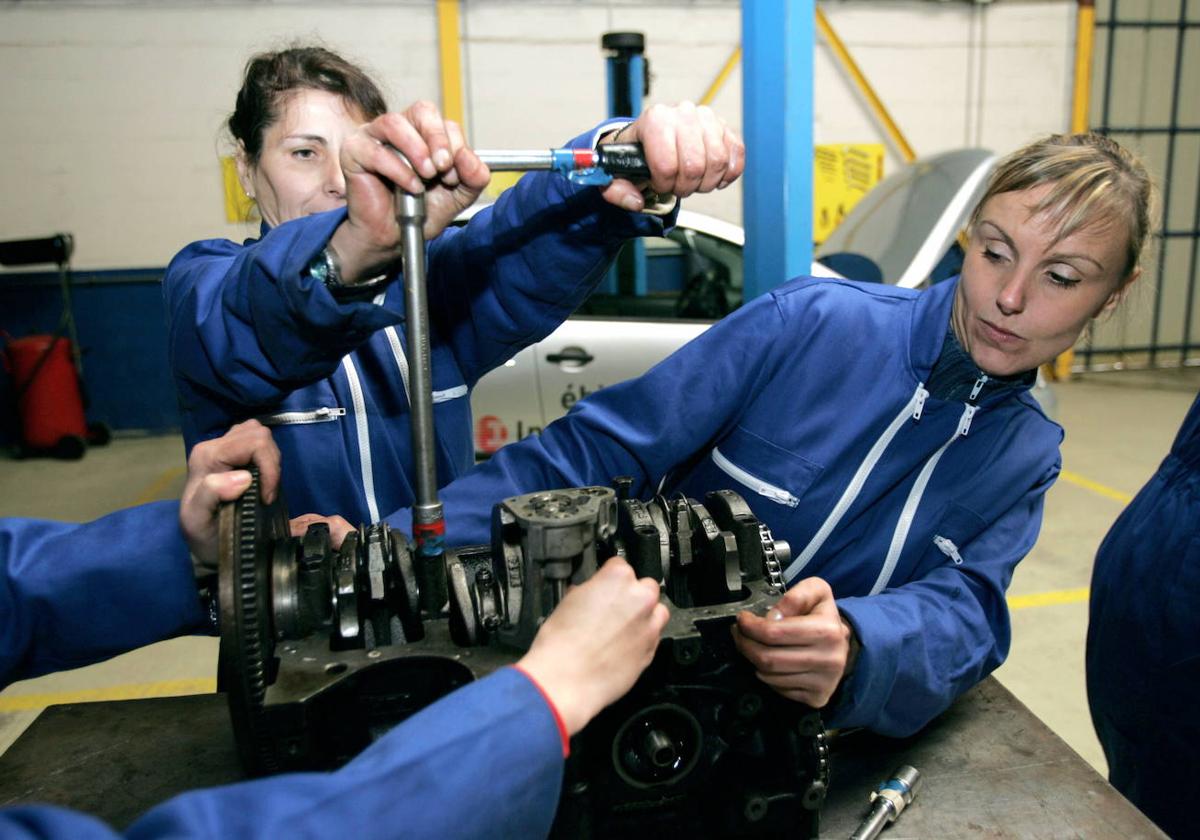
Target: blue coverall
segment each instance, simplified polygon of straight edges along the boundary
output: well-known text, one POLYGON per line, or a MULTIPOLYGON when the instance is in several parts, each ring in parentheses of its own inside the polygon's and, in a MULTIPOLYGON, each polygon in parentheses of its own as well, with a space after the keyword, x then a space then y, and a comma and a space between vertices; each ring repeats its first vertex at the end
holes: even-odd
MULTIPOLYGON (((335 773, 291 774, 183 794, 150 810, 125 831, 127 837, 392 837, 415 838, 545 836, 552 821, 560 792, 564 747, 555 716, 537 687, 518 670, 507 668, 457 691, 405 721, 335 773)), ((187 548, 178 529, 178 503, 164 502, 128 509, 83 525, 24 519, 0 519, 0 688, 13 680, 92 663, 146 644, 197 630, 204 623, 187 548)), ((40 837, 81 840, 119 836, 111 827, 91 816, 48 805, 34 803, 0 809, 0 838, 40 837)))
POLYGON ((1198 395, 1158 471, 1118 518, 1098 550, 1092 578, 1086 661, 1088 695, 1093 722, 1108 761, 1110 782, 1172 837, 1192 837, 1200 833, 1192 797, 1200 780, 1200 493, 1200 399, 1198 395))
MULTIPOLYGON (((1044 494, 1059 472, 1062 429, 1045 416, 1028 391, 1029 376, 1016 386, 985 378, 970 360, 933 393, 926 386, 943 353, 957 280, 945 281, 924 292, 826 279, 801 279, 748 303, 641 377, 591 394, 541 434, 503 448, 487 462, 441 491, 449 540, 456 544, 489 542, 491 505, 508 496, 552 488, 609 483, 615 475, 634 476, 634 496, 681 491, 700 500, 707 491, 730 488, 744 495, 756 516, 790 544, 794 558, 785 571, 788 584, 814 574, 830 582, 840 609, 861 641, 861 652, 828 722, 834 726, 866 726, 887 735, 910 735, 999 665, 1007 654, 1011 633, 1005 595, 1015 564, 1031 549, 1040 526, 1044 494)), ((409 512, 388 518, 393 525, 407 531, 409 512)))
MULTIPOLYGON (((353 523, 372 522, 414 502, 410 417, 402 283, 394 282, 373 302, 341 303, 307 269, 347 215, 343 209, 289 221, 240 246, 226 239, 191 243, 172 260, 164 277, 170 360, 178 392, 186 447, 222 434, 232 425, 255 416, 272 427, 286 467, 282 486, 290 513, 340 514, 353 523)), ((661 235, 674 217, 624 211, 606 202, 596 187, 573 185, 556 173, 530 173, 462 228, 450 228, 428 244, 428 286, 437 479, 443 485, 469 469, 475 461, 468 394, 480 377, 553 331, 593 290, 622 244, 634 236, 661 235)), ((591 147, 603 132, 627 120, 609 121, 570 145, 591 147)))

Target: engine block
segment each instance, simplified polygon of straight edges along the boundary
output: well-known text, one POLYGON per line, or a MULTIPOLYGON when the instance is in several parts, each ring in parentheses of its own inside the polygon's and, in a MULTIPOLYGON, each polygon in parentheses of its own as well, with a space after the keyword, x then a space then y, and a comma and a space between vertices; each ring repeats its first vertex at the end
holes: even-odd
POLYGON ((458 687, 518 660, 570 584, 584 582, 609 555, 623 556, 640 575, 658 579, 670 617, 653 662, 627 696, 601 713, 572 742, 554 833, 562 838, 687 831, 697 836, 815 836, 829 776, 828 752, 819 713, 781 698, 760 681, 734 648, 730 628, 741 609, 764 613, 783 592, 781 575, 791 555, 731 490, 708 493, 702 503, 682 496, 630 499, 628 479, 615 479, 615 487, 583 487, 528 494, 503 500, 493 507, 492 544, 449 551, 434 564, 416 555, 406 537, 384 524, 360 527, 334 552, 325 525, 312 526, 303 538, 291 538, 283 501, 262 505, 255 482, 243 498, 226 506, 221 515, 220 614, 220 688, 227 692, 239 751, 247 770, 254 774, 337 767, 406 717, 458 687))

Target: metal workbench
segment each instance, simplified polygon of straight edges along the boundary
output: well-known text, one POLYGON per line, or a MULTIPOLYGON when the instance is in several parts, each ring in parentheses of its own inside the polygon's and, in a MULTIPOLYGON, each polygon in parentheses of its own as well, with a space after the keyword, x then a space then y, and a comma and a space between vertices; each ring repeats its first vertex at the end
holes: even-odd
MULTIPOLYGON (((899 764, 912 764, 922 772, 923 788, 898 822, 883 832, 884 840, 906 838, 1163 838, 1162 833, 1003 687, 991 678, 972 690, 915 738, 894 741, 862 732, 837 737, 833 744, 833 778, 822 820, 822 837, 848 837, 864 813, 869 792, 899 764)), ((86 811, 122 828, 152 805, 185 790, 241 780, 223 695, 196 696, 56 706, 46 710, 0 759, 0 806, 34 800, 86 811)))

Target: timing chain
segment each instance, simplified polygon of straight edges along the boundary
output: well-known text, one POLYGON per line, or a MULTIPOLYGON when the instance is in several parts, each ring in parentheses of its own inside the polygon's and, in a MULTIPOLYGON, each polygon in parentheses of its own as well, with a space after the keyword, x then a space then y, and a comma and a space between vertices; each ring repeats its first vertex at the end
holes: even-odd
POLYGON ((771 589, 778 594, 783 594, 784 588, 783 572, 776 553, 775 544, 769 529, 765 524, 760 523, 759 528, 763 557, 764 576, 771 589))

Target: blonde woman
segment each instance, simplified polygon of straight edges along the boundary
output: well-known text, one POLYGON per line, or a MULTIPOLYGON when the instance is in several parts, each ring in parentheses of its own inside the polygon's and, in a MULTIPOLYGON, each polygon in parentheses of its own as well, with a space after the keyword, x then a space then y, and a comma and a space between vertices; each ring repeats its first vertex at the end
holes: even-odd
POLYGON ((609 482, 616 475, 634 476, 634 495, 735 489, 794 554, 784 573, 789 590, 765 618, 742 613, 734 630, 736 643, 763 680, 785 696, 824 710, 831 726, 863 726, 896 737, 914 732, 1005 660, 1011 636, 1004 594, 1015 566, 1033 545, 1040 525, 1045 492, 1059 474, 1061 432, 1028 393, 1038 367, 1073 345, 1089 321, 1116 307, 1139 273, 1138 261, 1149 226, 1150 183, 1142 164, 1110 139, 1083 135, 1048 137, 1002 160, 970 222, 969 244, 961 276, 918 292, 885 285, 801 278, 751 302, 642 377, 594 394, 540 435, 503 449, 489 462, 442 491, 449 537, 457 544, 487 541, 490 503, 515 493, 609 482))

